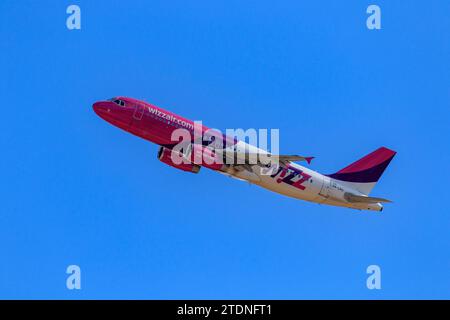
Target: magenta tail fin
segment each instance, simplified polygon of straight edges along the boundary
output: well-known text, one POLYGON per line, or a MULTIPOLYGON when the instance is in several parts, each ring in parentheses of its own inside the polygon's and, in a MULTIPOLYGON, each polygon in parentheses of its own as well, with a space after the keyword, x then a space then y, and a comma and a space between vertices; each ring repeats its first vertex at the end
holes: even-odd
POLYGON ((344 181, 364 183, 377 182, 397 152, 384 147, 382 147, 367 155, 346 167, 335 173, 328 176, 335 179, 344 181))

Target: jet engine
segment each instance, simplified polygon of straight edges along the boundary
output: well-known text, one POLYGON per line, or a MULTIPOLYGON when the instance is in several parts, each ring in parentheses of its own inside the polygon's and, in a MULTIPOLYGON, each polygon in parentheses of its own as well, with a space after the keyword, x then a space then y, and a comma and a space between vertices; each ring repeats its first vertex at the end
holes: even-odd
POLYGON ((164 147, 160 147, 158 151, 158 159, 162 162, 168 165, 184 171, 195 173, 199 172, 201 167, 198 165, 188 162, 184 159, 182 159, 179 155, 175 154, 173 154, 173 151, 164 147), (174 163, 176 162, 172 161, 176 159, 179 159, 181 163, 174 163))
POLYGON ((222 159, 212 150, 201 145, 191 145, 191 149, 190 160, 194 163, 213 170, 222 170, 225 166, 222 159))

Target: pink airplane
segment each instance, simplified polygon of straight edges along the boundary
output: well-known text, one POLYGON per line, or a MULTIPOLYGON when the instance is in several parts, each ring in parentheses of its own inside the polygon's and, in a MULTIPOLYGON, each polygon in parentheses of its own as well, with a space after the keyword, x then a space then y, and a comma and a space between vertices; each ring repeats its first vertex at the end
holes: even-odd
POLYGON ((317 203, 363 210, 383 211, 382 203, 392 201, 382 198, 368 196, 371 191, 396 153, 388 148, 382 147, 333 174, 324 175, 295 163, 292 161, 305 161, 309 164, 313 157, 306 157, 295 155, 276 155, 203 126, 198 127, 194 122, 148 103, 128 97, 118 97, 94 103, 93 110, 104 120, 132 134, 159 145, 158 157, 161 162, 187 172, 198 173, 202 166, 240 180, 244 180, 272 191, 291 197, 317 203), (190 138, 188 145, 179 143, 179 139, 173 139, 180 132, 188 133, 190 138))

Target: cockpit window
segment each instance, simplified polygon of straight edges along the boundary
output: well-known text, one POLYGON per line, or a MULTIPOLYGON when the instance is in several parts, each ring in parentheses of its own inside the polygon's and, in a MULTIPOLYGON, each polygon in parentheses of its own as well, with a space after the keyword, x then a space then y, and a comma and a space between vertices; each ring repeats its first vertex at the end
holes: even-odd
POLYGON ((114 98, 109 101, 111 101, 118 105, 123 107, 125 106, 125 102, 124 101, 119 99, 114 99, 114 98))

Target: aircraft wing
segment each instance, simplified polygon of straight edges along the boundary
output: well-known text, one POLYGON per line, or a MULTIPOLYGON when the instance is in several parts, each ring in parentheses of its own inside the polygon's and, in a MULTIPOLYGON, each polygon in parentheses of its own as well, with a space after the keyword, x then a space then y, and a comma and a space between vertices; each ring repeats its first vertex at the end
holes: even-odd
MULTIPOLYGON (((249 165, 260 165, 264 166, 267 164, 261 162, 259 158, 258 153, 249 153, 235 152, 231 154, 231 155, 236 161, 234 162, 236 166, 249 165)), ((267 157, 268 159, 272 159, 279 162, 282 166, 287 166, 289 162, 298 161, 306 161, 309 165, 314 157, 307 157, 296 155, 280 155, 264 154, 260 154, 260 156, 267 157)), ((226 157, 230 158, 230 153, 228 152, 226 155, 226 157)))
POLYGON ((354 203, 373 203, 388 202, 392 202, 392 201, 387 199, 376 197, 363 196, 357 195, 350 193, 346 192, 344 195, 345 199, 349 202, 354 203))
POLYGON ((311 162, 313 158, 314 160, 314 157, 307 157, 296 155, 272 155, 271 158, 279 158, 277 159, 281 162, 301 161, 306 161, 309 165, 311 162))

